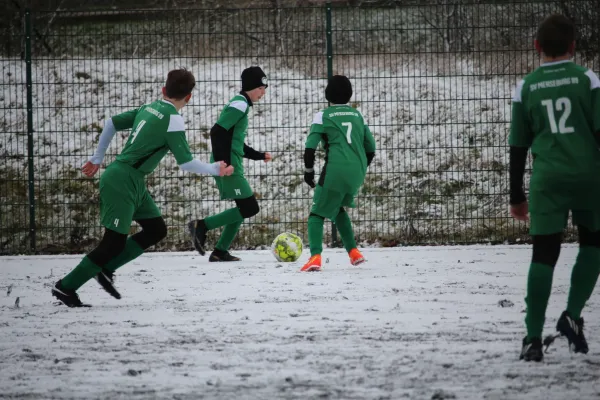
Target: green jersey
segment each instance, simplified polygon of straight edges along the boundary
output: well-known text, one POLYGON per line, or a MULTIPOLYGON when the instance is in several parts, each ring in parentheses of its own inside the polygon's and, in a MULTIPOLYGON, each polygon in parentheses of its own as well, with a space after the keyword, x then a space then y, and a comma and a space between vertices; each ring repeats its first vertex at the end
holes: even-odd
POLYGON ((524 78, 517 86, 513 97, 511 126, 508 145, 519 147, 530 147, 534 160, 533 165, 532 184, 548 179, 555 182, 582 181, 596 178, 600 171, 600 154, 595 136, 600 130, 600 81, 594 72, 567 60, 558 62, 543 64, 532 73, 524 78))
POLYGON ((353 193, 357 191, 364 181, 367 169, 367 153, 375 152, 375 141, 360 112, 348 105, 333 105, 315 115, 306 142, 306 148, 316 149, 319 143, 323 142, 326 153, 325 164, 320 177, 319 184, 329 189, 347 193, 353 193))
POLYGON ((165 100, 159 100, 154 102, 112 117, 111 119, 117 131, 127 129, 133 129, 121 153, 115 159, 130 166, 147 175, 153 172, 168 151, 172 152, 179 166, 193 160, 185 134, 185 126, 183 118, 177 111, 173 104, 165 100))
MULTIPOLYGON (((244 175, 243 163, 245 139, 247 135, 248 123, 248 115, 251 105, 246 97, 239 93, 231 99, 225 106, 220 114, 216 123, 231 134, 231 164, 234 168, 234 175, 244 175)), ((211 162, 214 161, 214 155, 211 155, 211 162)))

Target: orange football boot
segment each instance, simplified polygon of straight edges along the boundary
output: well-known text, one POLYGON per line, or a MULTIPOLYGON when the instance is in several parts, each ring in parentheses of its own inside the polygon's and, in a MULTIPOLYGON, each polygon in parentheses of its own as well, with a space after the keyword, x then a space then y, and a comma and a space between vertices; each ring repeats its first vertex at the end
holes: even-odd
POLYGON ((321 263, 322 259, 320 254, 319 254, 312 256, 306 264, 302 267, 300 271, 303 272, 316 272, 321 271, 321 263))
POLYGON ((357 248, 353 248, 349 253, 350 260, 352 265, 358 265, 364 262, 365 262, 365 258, 357 248))

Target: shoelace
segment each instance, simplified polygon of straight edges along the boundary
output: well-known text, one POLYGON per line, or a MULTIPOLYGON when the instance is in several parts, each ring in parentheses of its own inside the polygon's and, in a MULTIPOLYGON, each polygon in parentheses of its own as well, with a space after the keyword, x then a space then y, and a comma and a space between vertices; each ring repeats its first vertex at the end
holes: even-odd
POLYGON ((562 336, 562 334, 558 333, 554 335, 549 335, 544 339, 543 344, 545 347, 544 353, 547 353, 550 346, 555 340, 561 336, 562 336))
MULTIPOLYGON (((562 333, 558 333, 553 335, 549 335, 545 338, 543 342, 543 346, 545 346, 545 348, 544 352, 547 353, 548 349, 553 342, 558 338, 564 335, 560 334, 562 333)), ((582 321, 581 325, 577 324, 574 320, 570 319, 570 321, 572 321, 576 324, 577 328, 577 330, 575 330, 576 334, 579 335, 579 331, 583 329, 583 323, 582 321)))

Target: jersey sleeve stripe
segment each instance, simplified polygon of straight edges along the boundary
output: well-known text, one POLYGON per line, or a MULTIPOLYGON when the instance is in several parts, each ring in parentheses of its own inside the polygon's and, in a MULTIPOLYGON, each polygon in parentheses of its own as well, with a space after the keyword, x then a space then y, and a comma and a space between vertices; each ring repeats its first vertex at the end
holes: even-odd
POLYGON ((323 111, 316 113, 313 119, 312 124, 316 124, 321 125, 323 124, 323 111))
POLYGON ((600 88, 600 80, 596 74, 591 70, 587 70, 585 74, 587 75, 590 80, 590 90, 594 90, 595 89, 600 88))
POLYGON ((517 85, 514 92, 512 99, 513 102, 519 102, 519 104, 522 100, 522 92, 525 81, 526 80, 521 80, 517 85))
POLYGON ((235 100, 230 103, 229 106, 237 109, 241 111, 242 112, 246 112, 248 105, 245 101, 235 100))
POLYGON ((169 125, 167 131, 168 132, 178 132, 185 131, 185 126, 183 118, 181 115, 171 114, 170 117, 169 125))

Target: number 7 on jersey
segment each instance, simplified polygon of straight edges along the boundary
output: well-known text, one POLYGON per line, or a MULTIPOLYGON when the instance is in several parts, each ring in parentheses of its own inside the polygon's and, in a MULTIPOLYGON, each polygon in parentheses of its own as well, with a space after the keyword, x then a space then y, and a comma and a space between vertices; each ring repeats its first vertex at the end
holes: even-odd
POLYGON ((348 122, 342 122, 341 125, 347 128, 346 137, 347 141, 350 145, 352 143, 351 141, 352 123, 348 122))

